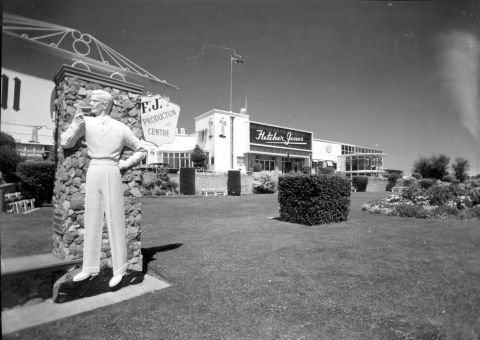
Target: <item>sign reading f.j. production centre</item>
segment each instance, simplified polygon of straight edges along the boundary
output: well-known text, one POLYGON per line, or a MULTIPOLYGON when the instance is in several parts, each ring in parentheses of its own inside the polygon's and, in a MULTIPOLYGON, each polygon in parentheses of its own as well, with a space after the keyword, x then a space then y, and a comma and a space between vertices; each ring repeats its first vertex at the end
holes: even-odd
POLYGON ((180 107, 159 95, 152 96, 143 96, 141 99, 141 122, 145 140, 153 143, 158 146, 171 143, 174 141, 180 111, 180 107))
POLYGON ((308 132, 289 129, 285 128, 250 122, 250 144, 258 144, 266 146, 270 146, 306 150, 312 150, 312 133, 308 132))

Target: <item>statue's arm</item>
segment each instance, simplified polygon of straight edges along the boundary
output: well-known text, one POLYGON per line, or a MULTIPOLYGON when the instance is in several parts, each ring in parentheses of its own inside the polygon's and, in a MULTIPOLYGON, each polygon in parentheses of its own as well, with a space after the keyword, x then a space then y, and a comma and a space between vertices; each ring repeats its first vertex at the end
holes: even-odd
POLYGON ((60 139, 60 143, 61 147, 66 148, 70 148, 74 146, 80 137, 82 137, 85 132, 85 122, 82 120, 78 121, 77 119, 74 119, 68 129, 62 133, 60 139))
POLYGON ((143 144, 133 133, 127 126, 125 132, 126 130, 125 142, 126 146, 133 150, 135 152, 128 159, 124 161, 122 159, 119 163, 120 170, 131 167, 141 162, 145 157, 147 152, 143 144))

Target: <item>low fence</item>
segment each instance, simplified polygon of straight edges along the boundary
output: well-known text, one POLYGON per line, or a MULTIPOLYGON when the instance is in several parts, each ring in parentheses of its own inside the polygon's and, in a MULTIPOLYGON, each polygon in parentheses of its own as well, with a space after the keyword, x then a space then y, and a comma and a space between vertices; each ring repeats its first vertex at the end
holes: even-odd
POLYGON ((6 183, 0 185, 0 210, 2 211, 6 211, 8 207, 7 203, 8 199, 6 199, 5 195, 11 194, 20 191, 20 183, 6 183))
POLYGON ((382 192, 386 191, 386 187, 388 182, 387 179, 371 177, 369 177, 366 189, 366 192, 382 192))
MULTIPOLYGON (((201 194, 202 190, 211 190, 222 191, 227 192, 227 187, 228 173, 226 172, 208 173, 210 172, 196 172, 195 179, 195 191, 197 195, 201 194)), ((241 194, 252 194, 252 188, 253 176, 250 174, 245 174, 241 173, 241 194)), ((169 178, 174 182, 179 183, 179 174, 168 174, 169 178)))

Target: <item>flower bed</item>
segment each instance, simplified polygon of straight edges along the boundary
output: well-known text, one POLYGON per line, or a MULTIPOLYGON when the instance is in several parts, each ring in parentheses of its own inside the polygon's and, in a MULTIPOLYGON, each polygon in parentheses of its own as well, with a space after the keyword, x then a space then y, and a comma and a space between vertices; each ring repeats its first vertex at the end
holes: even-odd
POLYGON ((480 219, 480 190, 472 188, 467 189, 454 185, 437 184, 427 189, 417 182, 414 182, 405 190, 400 194, 394 194, 385 199, 378 200, 367 202, 362 205, 362 210, 367 211, 373 214, 380 214, 384 215, 421 218, 431 218, 480 219))

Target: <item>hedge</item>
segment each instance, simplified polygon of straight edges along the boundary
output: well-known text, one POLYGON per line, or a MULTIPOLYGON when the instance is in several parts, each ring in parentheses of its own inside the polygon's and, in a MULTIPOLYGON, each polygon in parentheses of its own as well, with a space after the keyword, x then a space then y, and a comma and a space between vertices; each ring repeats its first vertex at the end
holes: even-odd
POLYGON ((17 167, 17 174, 22 184, 22 193, 25 198, 35 198, 35 206, 41 207, 44 202, 50 202, 52 198, 55 178, 55 166, 54 162, 46 161, 30 161, 19 163, 17 167))
POLYGON ((180 173, 179 177, 180 185, 180 193, 184 195, 195 195, 195 179, 196 169, 194 168, 180 168, 180 173))
POLYGON ((368 176, 353 176, 352 179, 352 186, 359 192, 365 192, 368 182, 368 176))
POLYGON ((279 177, 278 190, 278 198, 280 205, 280 220, 307 225, 315 225, 336 222, 346 221, 348 217, 350 202, 350 182, 347 178, 331 175, 283 175, 279 177))

